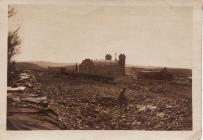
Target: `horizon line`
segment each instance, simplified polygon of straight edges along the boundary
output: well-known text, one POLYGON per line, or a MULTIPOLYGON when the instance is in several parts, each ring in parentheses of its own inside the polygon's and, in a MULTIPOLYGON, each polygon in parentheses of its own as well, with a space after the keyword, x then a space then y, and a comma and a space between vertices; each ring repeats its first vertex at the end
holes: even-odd
MULTIPOLYGON (((131 66, 137 67, 135 66, 140 67, 148 67, 161 68, 165 68, 163 67, 169 68, 173 68, 184 69, 188 69, 192 70, 192 68, 186 67, 181 67, 169 66, 165 66, 161 65, 163 66, 159 65, 139 65, 127 63, 125 64, 131 66)), ((66 62, 60 61, 62 62, 50 61, 36 60, 31 61, 33 60, 24 61, 20 61, 18 60, 15 62, 42 62, 57 63, 62 63, 71 64, 75 64, 79 62, 66 62)))

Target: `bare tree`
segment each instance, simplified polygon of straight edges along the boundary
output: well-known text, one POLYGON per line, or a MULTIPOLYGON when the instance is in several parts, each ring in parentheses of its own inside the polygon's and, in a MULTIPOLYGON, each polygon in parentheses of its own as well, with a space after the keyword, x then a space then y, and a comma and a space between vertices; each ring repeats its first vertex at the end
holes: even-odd
MULTIPOLYGON (((20 46, 21 42, 20 37, 18 34, 20 28, 18 27, 17 29, 13 31, 9 31, 8 36, 7 44, 8 46, 7 62, 8 66, 8 84, 10 84, 12 80, 12 79, 17 77, 15 65, 15 61, 13 59, 14 56, 19 53, 20 46)), ((9 7, 8 14, 8 18, 10 18, 15 15, 15 9, 10 7, 9 5, 8 9, 9 7)))
POLYGON ((9 6, 8 9, 8 16, 9 18, 15 15, 15 11, 14 8, 9 6))
POLYGON ((15 55, 19 53, 20 46, 19 46, 21 43, 20 36, 19 38, 18 32, 20 28, 15 29, 17 30, 11 32, 11 30, 8 34, 8 63, 12 63, 13 60, 12 59, 15 55))

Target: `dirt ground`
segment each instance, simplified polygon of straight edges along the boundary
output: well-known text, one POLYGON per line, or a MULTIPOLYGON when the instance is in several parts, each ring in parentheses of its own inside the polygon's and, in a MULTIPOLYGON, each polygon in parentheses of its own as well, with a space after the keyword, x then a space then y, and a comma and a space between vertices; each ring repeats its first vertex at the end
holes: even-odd
POLYGON ((90 81, 78 79, 71 79, 70 77, 62 75, 51 75, 47 73, 35 73, 37 80, 39 83, 43 94, 48 98, 49 106, 51 108, 57 113, 61 122, 65 125, 65 129, 96 130, 104 129, 105 130, 192 130, 192 85, 173 81, 142 80, 137 80, 129 79, 130 83, 125 83, 125 80, 109 84, 94 81, 90 81), (119 94, 122 90, 123 87, 127 87, 126 94, 129 100, 129 102, 127 110, 119 107, 118 98, 119 94))

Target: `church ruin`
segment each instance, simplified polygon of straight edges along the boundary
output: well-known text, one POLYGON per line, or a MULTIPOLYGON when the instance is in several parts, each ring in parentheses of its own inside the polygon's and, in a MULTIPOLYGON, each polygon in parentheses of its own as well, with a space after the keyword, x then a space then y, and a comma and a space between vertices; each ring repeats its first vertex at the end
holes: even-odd
POLYGON ((126 58, 125 54, 121 54, 120 53, 118 61, 115 57, 115 60, 112 60, 112 56, 109 54, 107 54, 104 60, 97 60, 87 59, 83 60, 81 64, 79 66, 79 73, 88 74, 96 75, 109 76, 120 76, 125 75, 125 62, 126 58))

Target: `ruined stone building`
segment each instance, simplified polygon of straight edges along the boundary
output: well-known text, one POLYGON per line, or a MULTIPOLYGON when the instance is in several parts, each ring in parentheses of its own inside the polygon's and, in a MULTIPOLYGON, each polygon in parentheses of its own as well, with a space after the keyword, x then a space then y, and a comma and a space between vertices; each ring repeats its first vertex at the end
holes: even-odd
POLYGON ((120 76, 125 75, 125 62, 126 56, 124 54, 120 54, 119 57, 119 59, 112 60, 112 56, 109 54, 107 54, 104 60, 95 60, 87 59, 83 60, 81 64, 79 66, 79 73, 88 74, 96 75, 109 76, 120 76))
POLYGON ((173 80, 174 77, 172 73, 168 72, 166 67, 162 68, 164 69, 158 70, 144 70, 137 73, 137 78, 140 79, 146 79, 161 80, 173 80))

